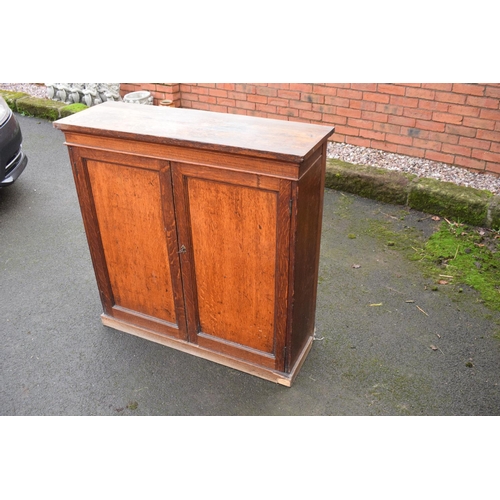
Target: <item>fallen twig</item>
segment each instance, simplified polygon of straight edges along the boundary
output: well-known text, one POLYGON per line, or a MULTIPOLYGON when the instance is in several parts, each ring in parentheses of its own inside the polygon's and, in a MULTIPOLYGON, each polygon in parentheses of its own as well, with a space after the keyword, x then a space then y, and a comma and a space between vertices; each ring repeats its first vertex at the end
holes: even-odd
POLYGON ((421 312, 427 316, 429 316, 426 312, 417 305, 416 304, 417 310, 418 308, 421 312))

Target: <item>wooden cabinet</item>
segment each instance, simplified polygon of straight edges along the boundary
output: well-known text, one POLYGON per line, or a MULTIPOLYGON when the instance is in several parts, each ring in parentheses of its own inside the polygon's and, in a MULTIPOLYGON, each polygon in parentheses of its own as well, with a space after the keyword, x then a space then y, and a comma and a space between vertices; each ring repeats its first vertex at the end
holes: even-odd
POLYGON ((54 125, 65 133, 88 242, 103 307, 102 321, 105 325, 289 386, 298 372, 313 342, 327 138, 334 132, 332 127, 210 112, 109 102, 57 121, 54 125))

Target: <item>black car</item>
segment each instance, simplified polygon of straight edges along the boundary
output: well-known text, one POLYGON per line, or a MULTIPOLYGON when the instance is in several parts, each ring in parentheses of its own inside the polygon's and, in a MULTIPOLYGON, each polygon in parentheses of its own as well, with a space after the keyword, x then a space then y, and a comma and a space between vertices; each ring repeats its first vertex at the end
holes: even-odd
POLYGON ((28 159, 22 150, 22 133, 17 119, 3 98, 0 95, 0 188, 12 184, 21 174, 27 165, 28 159))

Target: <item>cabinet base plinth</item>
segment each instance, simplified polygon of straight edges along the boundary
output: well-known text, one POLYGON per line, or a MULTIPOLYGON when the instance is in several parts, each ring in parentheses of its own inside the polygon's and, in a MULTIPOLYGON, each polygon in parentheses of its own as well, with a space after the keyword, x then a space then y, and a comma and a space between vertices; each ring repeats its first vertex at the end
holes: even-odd
POLYGON ((102 313, 101 318, 103 325, 111 328, 143 338, 163 345, 237 370, 287 387, 291 386, 311 348, 313 343, 313 337, 309 338, 291 372, 287 373, 276 371, 247 362, 243 360, 208 350, 197 345, 163 335, 131 324, 102 313))

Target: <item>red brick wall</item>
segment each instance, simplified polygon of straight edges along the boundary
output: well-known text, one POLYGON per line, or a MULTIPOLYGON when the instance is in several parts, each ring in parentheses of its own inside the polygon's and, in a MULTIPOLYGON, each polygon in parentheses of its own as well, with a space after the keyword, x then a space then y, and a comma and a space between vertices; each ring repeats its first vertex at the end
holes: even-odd
POLYGON ((382 83, 348 84, 319 83, 315 84, 285 83, 281 84, 249 83, 210 84, 190 83, 173 84, 125 83, 121 85, 122 95, 135 90, 150 90, 157 105, 161 99, 172 99, 177 107, 189 108, 307 122, 334 124, 336 131, 331 140, 443 162, 476 171, 500 175, 500 83, 475 84, 453 83, 386 84, 382 83))

